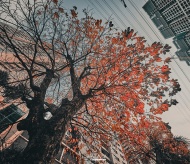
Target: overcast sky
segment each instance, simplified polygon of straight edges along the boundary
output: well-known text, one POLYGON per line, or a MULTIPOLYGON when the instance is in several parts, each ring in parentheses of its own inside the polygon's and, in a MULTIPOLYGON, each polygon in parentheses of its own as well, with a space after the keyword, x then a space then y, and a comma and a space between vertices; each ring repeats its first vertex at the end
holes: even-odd
POLYGON ((147 0, 125 0, 127 5, 126 9, 120 0, 68 0, 70 1, 65 1, 64 6, 66 8, 70 8, 73 6, 77 6, 79 14, 81 14, 83 8, 93 9, 93 16, 100 19, 107 19, 111 16, 113 19, 114 25, 122 29, 126 29, 129 26, 133 28, 137 31, 139 35, 145 36, 148 43, 151 43, 155 41, 160 41, 163 43, 169 43, 172 47, 171 53, 167 56, 173 56, 177 59, 173 59, 170 65, 172 69, 172 77, 178 79, 182 89, 182 91, 175 97, 179 103, 175 106, 171 107, 168 112, 166 112, 162 115, 163 121, 168 122, 172 128, 172 132, 176 135, 181 135, 185 137, 190 138, 190 96, 190 75, 189 77, 190 67, 185 62, 179 61, 175 55, 176 49, 172 42, 172 39, 165 40, 156 28, 142 8, 146 1, 147 0), (152 28, 147 25, 146 20, 152 28), (154 32, 152 31, 153 28, 154 32))

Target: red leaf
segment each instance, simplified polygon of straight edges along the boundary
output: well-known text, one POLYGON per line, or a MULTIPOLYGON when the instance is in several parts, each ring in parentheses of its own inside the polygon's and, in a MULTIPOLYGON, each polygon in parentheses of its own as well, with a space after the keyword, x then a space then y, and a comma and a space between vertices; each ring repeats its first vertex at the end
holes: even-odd
POLYGON ((167 63, 171 62, 171 58, 169 57, 165 59, 164 62, 165 63, 167 63))
POLYGON ((64 9, 59 7, 58 9, 62 14, 64 11, 64 9))
POLYGON ((59 18, 59 15, 56 11, 54 14, 54 18, 59 18))
POLYGON ((58 0, 53 0, 53 2, 57 5, 58 4, 58 0))

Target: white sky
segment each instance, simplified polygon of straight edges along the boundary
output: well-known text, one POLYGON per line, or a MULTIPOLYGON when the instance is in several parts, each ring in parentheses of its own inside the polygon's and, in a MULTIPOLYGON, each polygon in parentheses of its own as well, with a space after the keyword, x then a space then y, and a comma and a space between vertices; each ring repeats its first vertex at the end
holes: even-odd
MULTIPOLYGON (((145 4, 146 0, 130 0, 137 6, 139 13, 140 11, 141 17, 139 14, 131 4, 129 0, 125 0, 127 7, 125 9, 122 3, 121 0, 70 0, 65 2, 64 8, 70 8, 73 6, 77 6, 79 14, 81 13, 84 8, 88 7, 88 9, 93 9, 93 16, 99 19, 109 18, 111 16, 116 27, 118 25, 121 29, 125 29, 129 26, 135 29, 138 33, 146 38, 149 43, 160 40, 157 37, 152 31, 147 24, 142 18, 141 16, 145 17, 148 21, 151 26, 155 31, 163 43, 166 43, 172 46, 171 54, 167 56, 175 55, 176 49, 172 42, 172 39, 165 40, 161 35, 152 22, 148 16, 141 7, 145 4)), ((178 60, 176 56, 175 56, 170 65, 172 73, 172 77, 178 80, 181 86, 182 90, 181 92, 177 94, 176 98, 179 103, 175 106, 173 106, 166 112, 162 115, 163 121, 168 122, 172 128, 172 132, 176 135, 181 135, 185 137, 190 138, 190 97, 190 78, 189 74, 190 68, 186 63, 178 60)))

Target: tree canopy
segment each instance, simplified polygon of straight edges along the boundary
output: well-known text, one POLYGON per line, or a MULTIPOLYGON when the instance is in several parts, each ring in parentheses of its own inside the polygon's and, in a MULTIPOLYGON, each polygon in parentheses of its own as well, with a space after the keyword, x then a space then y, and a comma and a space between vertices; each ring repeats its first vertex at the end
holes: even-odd
POLYGON ((139 137, 138 133, 143 133, 144 137, 145 136, 143 141, 139 142, 137 136, 136 138, 125 135, 121 135, 121 141, 123 142, 125 149, 126 158, 127 158, 130 164, 134 163, 138 163, 138 160, 140 160, 144 163, 148 163, 147 164, 155 162, 158 164, 167 163, 177 163, 175 164, 182 163, 189 163, 190 161, 190 152, 188 148, 190 144, 189 140, 181 136, 174 136, 171 131, 171 127, 168 124, 161 121, 152 121, 148 126, 144 126, 140 128, 134 130, 133 132, 139 137))
MULTIPOLYGON (((169 78, 170 70, 169 65, 170 59, 163 56, 168 52, 171 47, 167 45, 163 45, 159 42, 155 42, 150 45, 146 43, 145 38, 137 35, 131 28, 121 31, 115 28, 111 20, 103 21, 92 17, 86 8, 83 11, 84 15, 83 19, 78 17, 77 7, 75 6, 70 10, 65 9, 63 1, 53 0, 44 1, 40 0, 29 1, 27 0, 13 0, 10 2, 3 1, 0 8, 0 12, 5 14, 0 19, 0 40, 1 50, 0 63, 1 67, 0 76, 1 77, 0 84, 3 89, 2 94, 8 100, 20 98, 22 102, 26 104, 29 109, 29 113, 27 117, 18 123, 18 130, 27 130, 29 134, 29 143, 23 153, 23 163, 34 161, 47 163, 54 160, 55 156, 60 146, 60 142, 66 131, 69 130, 71 125, 76 127, 79 131, 85 142, 90 144, 97 141, 103 136, 108 140, 115 136, 124 134, 133 138, 136 134, 130 129, 145 127, 149 125, 151 120, 160 120, 155 114, 161 114, 168 110, 169 106, 174 105, 172 96, 181 90, 177 80, 169 78), (43 118, 49 111, 52 116, 47 119, 43 118), (34 149, 40 150, 34 154, 34 149)), ((138 142, 142 142, 144 135, 140 133, 138 142)))

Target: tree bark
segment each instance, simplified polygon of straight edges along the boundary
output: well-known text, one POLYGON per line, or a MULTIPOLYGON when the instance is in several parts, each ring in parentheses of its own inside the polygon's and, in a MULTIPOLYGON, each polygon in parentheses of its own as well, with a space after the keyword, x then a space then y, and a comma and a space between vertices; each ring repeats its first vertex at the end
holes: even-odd
POLYGON ((39 128, 36 131, 36 133, 32 132, 29 131, 29 141, 27 146, 24 150, 22 154, 22 158, 19 160, 19 164, 50 164, 54 162, 56 154, 58 153, 61 143, 61 142, 66 131, 66 128, 68 120, 66 118, 62 118, 62 119, 55 121, 55 123, 50 122, 52 121, 47 121, 41 124, 39 128))
POLYGON ((29 141, 29 142, 23 153, 23 158, 22 158, 20 163, 25 164, 48 164, 53 163, 53 162, 55 159, 55 157, 59 150, 62 139, 62 135, 63 137, 65 133, 65 127, 62 126, 62 131, 60 132, 55 129, 55 132, 51 131, 47 126, 39 130, 37 134, 30 136, 29 141))
POLYGON ((156 147, 155 149, 156 159, 156 164, 163 164, 163 162, 161 152, 159 148, 160 147, 156 147))
MULTIPOLYGON (((85 100, 80 98, 76 99, 72 100, 74 101, 69 101, 68 99, 64 99, 64 100, 60 108, 57 109, 53 116, 50 120, 43 120, 45 119, 39 117, 32 112, 30 112, 28 116, 23 122, 23 126, 21 122, 17 127, 20 131, 24 129, 28 131, 29 137, 29 141, 27 146, 24 150, 21 156, 23 156, 18 160, 18 164, 49 164, 54 163, 55 159, 55 155, 56 156, 58 152, 63 138, 67 129, 68 124, 73 116, 75 115, 78 110, 80 110, 83 105, 85 100)), ((41 107, 40 105, 35 107, 29 106, 27 106, 33 108, 31 111, 37 110, 35 112, 41 107)))

